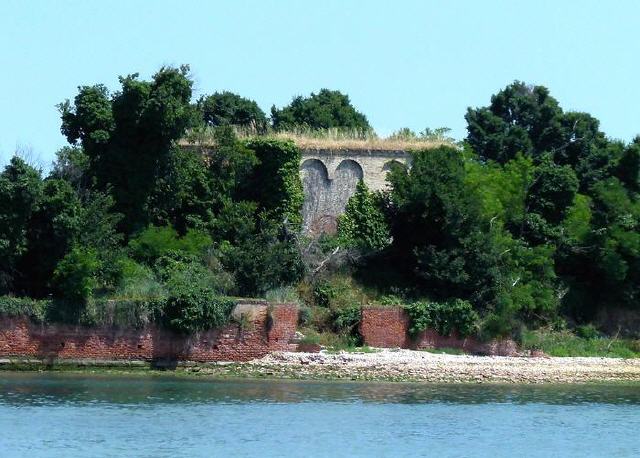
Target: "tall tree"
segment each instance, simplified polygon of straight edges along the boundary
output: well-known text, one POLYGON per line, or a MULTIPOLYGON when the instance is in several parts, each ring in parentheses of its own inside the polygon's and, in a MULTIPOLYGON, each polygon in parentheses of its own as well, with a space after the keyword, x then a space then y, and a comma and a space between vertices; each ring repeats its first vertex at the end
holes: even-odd
POLYGON ((10 162, 0 174, 0 292, 5 293, 10 291, 16 278, 19 277, 18 263, 23 255, 28 251, 28 226, 30 218, 37 209, 42 191, 42 183, 40 172, 27 164, 24 160, 14 156, 10 162))
POLYGON ((111 192, 115 196, 116 210, 124 214, 123 229, 127 233, 146 225, 148 221, 147 202, 159 170, 163 169, 170 158, 172 144, 184 134, 185 129, 196 122, 195 111, 191 105, 192 83, 188 74, 188 65, 177 68, 166 67, 159 70, 150 81, 140 81, 136 73, 120 79, 121 90, 111 95, 103 85, 81 87, 73 103, 67 101, 59 105, 62 117, 62 132, 72 144, 80 142, 90 161, 89 172, 98 190, 111 192))
POLYGON ((414 274, 426 292, 434 296, 471 298, 478 304, 486 304, 491 299, 497 271, 497 255, 487 234, 482 230, 480 201, 465 188, 465 168, 462 153, 454 148, 443 146, 438 148, 414 152, 412 166, 408 172, 398 169, 390 171, 389 179, 392 186, 390 197, 392 203, 391 230, 393 241, 392 248, 414 274))
POLYGON ((197 105, 205 125, 215 127, 229 125, 240 126, 249 128, 259 133, 263 133, 266 131, 268 124, 266 115, 256 102, 231 92, 226 91, 222 92, 217 92, 208 96, 203 96, 198 100, 197 105))
POLYGON ((283 130, 299 128, 324 129, 331 128, 345 128, 366 131, 371 129, 366 116, 355 109, 347 95, 340 92, 322 88, 317 94, 313 93, 308 97, 296 96, 289 105, 278 110, 274 105, 271 110, 273 126, 275 130, 283 130))

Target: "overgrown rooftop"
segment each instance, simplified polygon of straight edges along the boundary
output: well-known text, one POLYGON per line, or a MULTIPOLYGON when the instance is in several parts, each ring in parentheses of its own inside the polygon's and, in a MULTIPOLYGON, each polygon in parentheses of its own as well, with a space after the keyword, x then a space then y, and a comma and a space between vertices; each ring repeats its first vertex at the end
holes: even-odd
MULTIPOLYGON (((395 134, 388 137, 381 137, 372 131, 360 131, 336 129, 283 131, 271 132, 261 134, 251 131, 236 129, 237 137, 246 138, 261 136, 266 136, 279 139, 288 139, 293 141, 302 149, 341 150, 367 150, 390 151, 403 151, 438 147, 442 145, 454 145, 456 141, 444 135, 417 136, 395 134)), ((180 141, 181 145, 215 146, 214 129, 206 128, 198 130, 189 131, 185 137, 180 141)))

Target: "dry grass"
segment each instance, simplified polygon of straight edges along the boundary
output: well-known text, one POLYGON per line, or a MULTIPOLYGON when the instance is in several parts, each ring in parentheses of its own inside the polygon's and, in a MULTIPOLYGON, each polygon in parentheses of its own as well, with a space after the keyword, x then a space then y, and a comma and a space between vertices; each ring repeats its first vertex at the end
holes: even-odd
MULTIPOLYGON (((454 146, 450 139, 442 138, 402 138, 395 136, 385 138, 379 136, 372 131, 364 131, 336 129, 312 130, 305 130, 278 132, 269 132, 263 136, 294 141, 300 149, 341 150, 403 151, 438 147, 444 145, 454 146)), ((185 145, 213 146, 215 142, 211 128, 197 131, 191 131, 178 143, 185 145)), ((241 129, 235 129, 239 138, 249 138, 259 136, 254 132, 241 129)))

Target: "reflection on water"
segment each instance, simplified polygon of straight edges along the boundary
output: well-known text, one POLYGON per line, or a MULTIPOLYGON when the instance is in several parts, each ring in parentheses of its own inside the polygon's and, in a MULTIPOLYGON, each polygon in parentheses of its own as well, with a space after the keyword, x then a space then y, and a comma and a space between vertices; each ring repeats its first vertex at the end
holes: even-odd
POLYGON ((333 456, 636 456, 640 456, 640 441, 636 438, 640 425, 640 389, 636 386, 558 386, 456 385, 268 381, 230 381, 190 380, 167 376, 133 378, 62 374, 0 373, 0 457, 81 456, 333 456))
POLYGON ((406 383, 380 383, 238 380, 230 381, 181 379, 170 376, 130 378, 107 376, 81 376, 73 374, 42 374, 0 373, 0 405, 54 405, 58 404, 107 403, 116 405, 232 403, 285 403, 318 402, 346 403, 361 402, 411 404, 434 403, 475 404, 502 403, 517 404, 536 403, 570 405, 589 403, 610 404, 640 404, 640 387, 631 385, 475 385, 471 384, 449 385, 406 383))

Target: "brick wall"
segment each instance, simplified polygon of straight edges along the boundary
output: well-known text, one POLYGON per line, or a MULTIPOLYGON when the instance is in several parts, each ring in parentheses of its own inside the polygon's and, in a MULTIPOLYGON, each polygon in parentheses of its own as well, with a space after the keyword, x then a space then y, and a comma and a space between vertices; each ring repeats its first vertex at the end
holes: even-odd
POLYGON ((463 338, 454 333, 449 336, 442 336, 432 329, 428 329, 422 332, 414 339, 410 338, 408 332, 410 325, 410 319, 406 312, 400 307, 363 307, 360 331, 364 344, 374 347, 393 348, 428 349, 447 348, 457 348, 469 353, 493 355, 514 355, 519 352, 515 342, 508 339, 483 342, 471 337, 463 338))
POLYGON ((273 351, 295 351, 297 345, 293 342, 298 316, 297 306, 285 304, 274 306, 269 314, 267 304, 258 302, 242 305, 246 311, 247 307, 251 310, 250 323, 242 329, 237 323, 230 324, 220 329, 207 331, 191 336, 183 336, 152 326, 142 329, 92 328, 66 325, 40 325, 21 318, 0 318, 0 357, 16 356, 20 357, 122 360, 148 360, 169 359, 205 362, 214 361, 244 361, 264 356, 273 351))
POLYGON ((409 318, 405 311, 398 307, 362 307, 362 317, 360 325, 360 333, 363 338, 364 344, 372 347, 393 348, 409 348, 411 343, 408 335, 409 323, 409 318))

